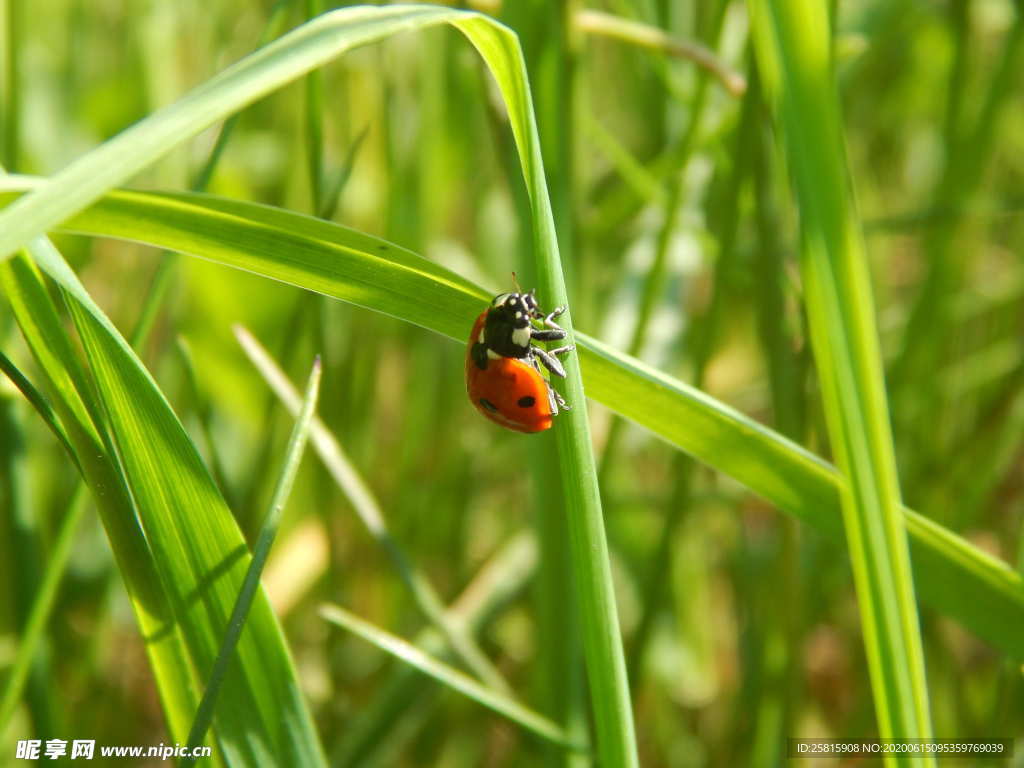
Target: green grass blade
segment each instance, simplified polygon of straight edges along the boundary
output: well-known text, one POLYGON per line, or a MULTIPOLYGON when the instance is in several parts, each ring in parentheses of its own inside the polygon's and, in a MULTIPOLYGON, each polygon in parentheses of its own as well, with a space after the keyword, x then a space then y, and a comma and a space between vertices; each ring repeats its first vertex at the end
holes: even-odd
MULTIPOLYGON (((530 257, 527 221, 536 220, 538 196, 548 194, 559 252, 569 254, 567 282, 573 288, 575 317, 586 316, 592 296, 593 269, 587 259, 572 258, 580 252, 577 217, 581 188, 575 127, 581 103, 577 74, 582 43, 575 26, 577 0, 528 0, 503 6, 501 19, 518 33, 539 124, 536 136, 548 179, 547 190, 527 189, 527 199, 517 200, 520 235, 521 262, 530 257)), ((532 675, 537 706, 563 726, 580 743, 588 739, 583 637, 586 630, 576 587, 582 570, 573 550, 571 531, 583 519, 579 514, 563 515, 556 500, 566 497, 568 475, 593 470, 586 465, 574 467, 558 459, 560 436, 557 440, 541 439, 528 452, 532 522, 540 550, 539 564, 531 590, 532 610, 537 647, 544 649, 533 666, 532 675)), ((579 762, 581 756, 548 747, 537 763, 545 768, 569 768, 579 762)), ((562 272, 553 247, 535 242, 533 252, 536 258, 556 262, 536 269, 562 272)), ((513 176, 515 163, 509 146, 504 163, 513 176)), ((530 148, 518 145, 519 157, 529 163, 530 148)), ((530 140, 530 126, 523 134, 530 140)))
MULTIPOLYGON (((313 444, 329 473, 349 499, 364 526, 388 555, 422 612, 443 634, 454 650, 474 673, 490 687, 504 694, 510 693, 510 687, 482 650, 461 626, 447 617, 443 602, 425 574, 415 566, 390 534, 378 503, 353 466, 339 443, 319 419, 314 419, 312 427, 313 444)), ((235 334, 245 353, 277 396, 293 415, 298 414, 301 403, 298 393, 288 378, 259 342, 243 327, 235 327, 235 334)))
POLYGON ((21 120, 24 113, 22 102, 22 73, 20 64, 26 39, 24 17, 24 13, 27 6, 23 0, 7 0, 0 9, 3 16, 0 20, 0 41, 2 41, 3 61, 0 65, 0 75, 4 79, 0 83, 0 93, 4 98, 3 109, 0 109, 0 161, 8 168, 18 170, 21 153, 21 120))
POLYGON ((32 662, 44 634, 72 548, 79 525, 88 506, 85 486, 80 484, 62 521, 51 549, 44 574, 39 586, 27 620, 18 640, 18 646, 14 660, 11 665, 0 700, 0 734, 2 734, 9 719, 22 695, 25 684, 28 680, 32 662))
MULTIPOLYGON (((801 213, 802 269, 812 344, 819 373, 831 445, 844 479, 840 492, 880 735, 884 738, 929 738, 932 734, 921 640, 897 475, 865 248, 851 198, 838 100, 834 79, 827 7, 817 0, 789 0, 769 3, 751 0, 755 50, 780 123, 801 213)), ((889 757, 890 764, 934 764, 934 760, 904 756, 889 757)))
MULTIPOLYGON (((208 456, 211 473, 216 484, 232 508, 236 507, 228 493, 229 485, 213 434, 211 407, 200 388, 191 347, 185 339, 179 336, 176 341, 175 347, 183 368, 188 391, 194 403, 204 447, 208 456)), ((175 260, 176 256, 166 254, 164 263, 175 260)), ((153 294, 148 294, 147 299, 151 298, 153 294)), ((133 344, 133 349, 138 347, 133 344)))
MULTIPOLYGON (((423 698, 419 674, 410 666, 398 665, 340 737, 337 747, 331 751, 332 766, 361 766, 374 763, 372 758, 382 749, 393 750, 398 739, 394 733, 406 712, 423 698)), ((535 570, 538 554, 537 542, 526 532, 517 535, 488 560, 454 603, 446 609, 447 619, 466 626, 470 633, 479 632, 487 620, 509 604, 535 570)), ((447 660, 453 655, 441 632, 427 627, 416 635, 415 644, 428 654, 447 660)))
POLYGON ((586 9, 578 12, 576 23, 588 34, 607 37, 656 52, 660 52, 679 58, 688 59, 714 76, 732 96, 740 96, 745 92, 747 85, 743 75, 733 70, 712 51, 697 42, 673 37, 660 28, 597 10, 586 9))
MULTIPOLYGON (((76 161, 55 176, 49 186, 0 215, 0 260, 5 259, 35 236, 43 233, 169 152, 173 148, 222 119, 354 47, 371 43, 402 31, 473 18, 477 15, 433 6, 396 5, 385 7, 359 7, 337 10, 310 21, 250 55, 193 90, 177 102, 159 110, 76 161)), ((498 75, 499 80, 512 74, 506 65, 498 75)), ((494 22, 480 21, 486 27, 494 22)))
POLYGON ((65 428, 83 478, 90 487, 131 601, 140 630, 148 640, 146 648, 162 701, 170 733, 179 740, 185 736, 191 714, 198 702, 191 669, 180 634, 174 628, 171 610, 123 479, 114 465, 107 445, 90 415, 96 408, 75 351, 54 305, 37 271, 27 257, 20 256, 0 265, 0 286, 6 295, 26 341, 43 373, 50 401, 65 428))
MULTIPOLYGON (((574 572, 599 758, 606 765, 633 766, 638 764, 635 732, 602 511, 582 380, 578 366, 569 364, 565 380, 553 383, 570 402, 581 406, 562 415, 555 433, 574 572)), ((548 190, 544 175, 541 149, 520 47, 513 34, 480 18, 467 18, 457 24, 488 63, 506 103, 532 209, 533 240, 540 294, 549 304, 568 307, 568 299, 548 190)), ((574 341, 571 307, 558 320, 574 341)), ((552 513, 560 507, 552 502, 552 513)))
MULTIPOLYGON (((115 192, 67 223, 70 231, 133 240, 196 255, 397 317, 464 343, 465 333, 489 297, 485 291, 451 272, 386 241, 330 223, 278 209, 202 196, 115 192)), ((715 399, 582 333, 576 333, 580 364, 590 397, 743 484, 789 514, 836 540, 844 537, 839 498, 842 482, 836 469, 802 447, 715 399)), ((933 527, 915 513, 904 510, 911 535, 918 591, 929 604, 957 619, 988 642, 1018 658, 1024 658, 1024 583, 1012 569, 946 529, 933 527)), ((12 198, 3 188, 24 189, 34 182, 24 177, 0 178, 0 201, 12 198)))
MULTIPOLYGON (((237 124, 240 115, 236 113, 226 120, 219 131, 214 145, 202 166, 193 179, 191 185, 192 191, 206 191, 237 124)), ((259 42, 260 46, 264 46, 280 34, 280 29, 284 22, 290 0, 277 0, 269 12, 267 21, 261 34, 259 42)))
MULTIPOLYGON (((92 300, 53 247, 41 242, 33 246, 33 256, 62 286, 87 355, 119 463, 135 504, 155 570, 174 614, 152 632, 152 641, 180 630, 193 670, 211 669, 249 560, 241 534, 188 437, 145 368, 92 300)), ((222 704, 215 719, 215 738, 229 761, 242 765, 260 765, 271 759, 308 765, 324 762, 304 700, 299 695, 294 671, 281 632, 262 592, 258 594, 238 647, 238 662, 223 683, 222 704)), ((174 701, 173 717, 191 720, 196 705, 174 701)), ((172 695, 193 697, 193 689, 174 685, 172 695)))
POLYGON ((318 217, 329 220, 333 218, 337 210, 343 192, 354 169, 361 148, 370 130, 366 126, 351 142, 341 166, 331 180, 326 184, 322 206, 317 212, 318 217))
MULTIPOLYGON (((20 639, 3 694, 0 698, 0 732, 2 732, 17 702, 21 697, 24 685, 28 679, 29 665, 55 604, 60 584, 71 555, 71 545, 86 507, 86 473, 82 473, 68 511, 63 519, 49 557, 44 575, 20 639)), ((47 425, 64 446, 70 458, 82 472, 75 449, 62 424, 50 404, 21 373, 6 356, 0 353, 0 367, 33 406, 47 425)), ((143 343, 151 327, 147 319, 148 313, 144 312, 133 333, 133 346, 139 346, 143 343)), ((40 302, 36 302, 36 309, 39 314, 52 320, 52 311, 40 302)), ((187 678, 191 673, 181 654, 176 660, 181 664, 180 673, 187 678)), ((154 666, 157 671, 163 666, 160 653, 151 649, 154 666)), ((69 365, 72 359, 64 351, 64 362, 69 365)), ((167 711, 173 730, 174 712, 167 711)), ((54 324, 51 337, 56 338, 59 333, 54 324)), ((158 685, 164 681, 158 671, 157 678, 158 685)), ((131 592, 130 575, 125 572, 131 592)), ((172 262, 165 260, 161 267, 172 262)), ((174 663, 174 655, 167 657, 174 663)), ((158 648, 160 644, 153 644, 152 648, 158 648)))
POLYGON ((579 745, 573 744, 559 726, 507 696, 495 692, 483 686, 459 671, 439 661, 415 646, 370 624, 335 605, 326 605, 321 608, 321 615, 328 621, 354 633, 427 675, 498 713, 540 737, 569 749, 578 749, 579 745))
POLYGON ((65 728, 62 708, 57 700, 54 683, 53 644, 43 633, 47 614, 37 610, 41 601, 51 600, 56 590, 51 574, 44 572, 46 517, 39 505, 32 502, 29 450, 26 425, 16 400, 4 392, 0 399, 0 528, 9 552, 10 595, 17 641, 15 654, 6 688, 0 696, 0 734, 6 721, 6 713, 12 712, 17 701, 23 701, 28 727, 35 733, 57 732, 65 728))
POLYGON ((45 397, 24 375, 7 356, 0 352, 0 369, 20 392, 63 446, 71 459, 77 463, 77 457, 64 427, 49 401, 45 397))
MULTIPOLYGON (((252 556, 230 618, 188 738, 189 752, 194 754, 194 748, 201 745, 211 725, 220 690, 228 670, 229 664, 234 660, 238 641, 244 627, 258 589, 262 572, 276 536, 282 514, 289 497, 303 455, 318 397, 321 372, 320 361, 318 357, 313 365, 300 410, 286 449, 284 465, 278 479, 269 509, 252 552, 252 556)), ((195 756, 184 759, 182 766, 194 765, 195 756)))
MULTIPOLYGON (((307 162, 313 213, 318 214, 324 208, 325 181, 323 125, 324 105, 324 85, 322 72, 315 70, 305 76, 305 125, 307 162)), ((306 17, 312 19, 322 11, 320 0, 305 0, 306 17)))

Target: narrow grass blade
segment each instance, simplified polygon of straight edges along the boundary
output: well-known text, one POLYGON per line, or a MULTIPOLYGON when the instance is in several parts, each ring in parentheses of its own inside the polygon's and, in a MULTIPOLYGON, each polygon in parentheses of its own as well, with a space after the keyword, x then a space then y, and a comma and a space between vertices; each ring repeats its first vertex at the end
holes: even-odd
MULTIPOLYGON (((922 646, 898 482, 866 254, 849 187, 826 4, 818 0, 750 1, 755 48, 782 133, 801 213, 801 262, 811 339, 820 379, 830 442, 844 479, 840 492, 848 547, 855 581, 880 736, 884 738, 929 738, 932 734, 922 646)), ((933 760, 904 755, 889 756, 889 764, 934 764, 933 760)))
POLYGON ((18 170, 21 153, 21 121, 24 114, 22 91, 23 79, 21 64, 25 43, 29 38, 25 31, 25 11, 27 7, 25 0, 8 0, 0 9, 4 16, 0 21, 0 47, 3 51, 3 61, 0 65, 0 93, 4 98, 3 107, 0 111, 0 160, 7 168, 18 170))
MULTIPOLYGON (((318 213, 324 207, 325 177, 323 135, 323 92, 324 88, 322 71, 314 70, 305 76, 305 124, 307 163, 313 212, 318 213)), ((305 13, 308 20, 318 15, 322 9, 319 0, 305 0, 305 13)))
MULTIPOLYGON (((465 333, 490 297, 487 292, 455 274, 386 241, 327 222, 274 208, 202 196, 115 192, 68 222, 68 231, 132 240, 199 256, 378 311, 431 330, 463 344, 465 333)), ((839 499, 842 481, 835 468, 792 441, 709 396, 578 331, 578 357, 590 397, 743 484, 781 509, 834 539, 844 537, 839 499)), ((917 514, 904 510, 913 544, 913 564, 921 597, 998 648, 1024 660, 1024 583, 1011 568, 951 532, 929 525, 917 514)), ((23 189, 35 183, 26 177, 0 177, 0 203, 14 196, 3 189, 23 189)))
POLYGON ((369 127, 365 127, 355 138, 350 145, 340 169, 336 173, 334 177, 325 188, 323 203, 317 213, 320 218, 329 220, 333 218, 339 204, 341 196, 353 171, 361 148, 369 132, 369 127))
POLYGON ((79 525, 88 506, 85 486, 80 484, 62 521, 49 554, 44 574, 27 620, 19 638, 16 654, 10 667, 0 701, 0 734, 3 734, 6 725, 22 695, 25 683, 28 679, 32 661, 43 637, 71 551, 79 525))
POLYGON ((66 431, 58 416, 49 402, 24 375, 7 356, 0 352, 0 369, 21 393, 64 447, 70 458, 77 464, 77 458, 66 431))
POLYGON ((219 456, 211 422, 212 416, 210 404, 201 391, 191 348, 187 341, 179 335, 175 345, 183 367, 189 393, 194 403, 204 447, 207 453, 212 477, 230 505, 232 500, 228 493, 227 477, 219 456))
MULTIPOLYGON (((415 567, 388 531, 383 515, 371 491, 365 484, 330 431, 318 419, 314 419, 312 429, 314 447, 332 477, 352 503, 354 509, 369 532, 388 555, 424 615, 441 631, 457 654, 475 674, 491 688, 506 694, 511 690, 507 683, 482 650, 460 625, 447 617, 441 599, 425 575, 415 567)), ((296 415, 300 406, 298 393, 286 376, 256 339, 243 327, 235 327, 235 334, 247 356, 289 411, 296 415)))
MULTIPOLYGON (((540 556, 531 595, 536 645, 544 652, 537 654, 532 674, 536 705, 582 743, 588 739, 588 704, 584 675, 584 609, 578 597, 580 566, 573 549, 571 531, 583 517, 579 514, 561 514, 561 499, 573 500, 566 478, 589 469, 560 460, 559 451, 565 433, 560 419, 555 440, 543 439, 528 451, 532 527, 536 532, 540 556)), ((539 148, 549 180, 545 191, 527 188, 528 200, 519 199, 516 210, 521 224, 521 260, 531 257, 526 222, 537 219, 539 195, 549 194, 557 248, 536 241, 539 228, 534 225, 534 258, 548 261, 547 270, 561 272, 558 253, 578 254, 578 202, 581 191, 578 158, 578 138, 574 130, 581 107, 579 84, 580 39, 576 33, 577 0, 529 1, 505 5, 501 18, 519 34, 535 103, 539 148)), ((591 297, 594 272, 588 259, 568 259, 566 280, 575 297, 573 311, 577 317, 586 316, 591 297)), ((537 762, 545 768, 570 768, 580 760, 579 756, 548 747, 537 762)), ((521 164, 529 166, 531 148, 518 145, 521 164)), ((514 175, 514 160, 509 146, 505 163, 514 175)), ((598 696, 607 696, 607 691, 595 691, 594 705, 598 696)), ((594 510, 578 506, 580 512, 595 514, 594 510)), ((561 306, 562 299, 550 299, 561 306)), ((529 127, 524 135, 531 139, 529 127)))
MULTIPOLYGON (((352 767, 378 764, 381 751, 394 752, 398 739, 395 733, 406 711, 423 698, 420 675, 413 667, 398 664, 341 735, 337 747, 331 751, 331 765, 352 767)), ((536 540, 524 531, 504 545, 481 569, 453 604, 446 609, 446 617, 457 624, 464 625, 471 634, 475 634, 522 590, 537 565, 538 550, 536 540)), ((446 661, 452 657, 452 651, 441 633, 429 626, 417 634, 414 643, 426 653, 446 661)))
MULTIPOLYGON (((733 138, 732 166, 728 168, 726 180, 718 185, 721 199, 710 208, 719 214, 709 216, 708 227, 718 244, 718 256, 714 268, 712 293, 706 309, 694 322, 686 337, 693 365, 693 386, 702 389, 710 358, 721 333, 725 301, 734 279, 735 263, 738 259, 735 243, 741 202, 740 194, 745 176, 752 129, 755 123, 753 94, 748 92, 744 97, 733 138)), ((680 454, 673 462, 673 486, 658 543, 648 564, 643 583, 643 608, 634 633, 627 662, 631 678, 643 668, 648 646, 665 594, 670 591, 671 581, 666 575, 674 572, 677 531, 687 509, 692 506, 691 487, 695 475, 693 463, 680 454)), ((707 86, 703 79, 699 84, 689 124, 681 141, 680 167, 669 183, 668 203, 665 208, 663 222, 658 234, 654 261, 646 278, 628 351, 631 356, 639 356, 645 342, 654 308, 663 295, 667 271, 668 254, 677 228, 683 196, 683 175, 690 162, 696 137, 705 121, 707 86)), ((614 418, 609 427, 600 466, 602 487, 606 481, 607 468, 613 465, 624 422, 614 418)), ((720 37, 726 4, 720 4, 704 36, 711 41, 720 37)))
MULTIPOLYGON (((138 320, 130 338, 131 345, 137 351, 141 349, 150 332, 169 289, 175 270, 177 255, 173 253, 166 253, 158 266, 142 304, 138 320)), ((205 192, 240 118, 240 113, 232 114, 222 125, 213 146, 200 170, 193 180, 190 191, 197 192, 205 192)), ((278 0, 270 11, 259 41, 260 46, 265 45, 280 33, 280 27, 284 19, 289 0, 278 0)), ((214 471, 221 488, 226 488, 219 473, 214 471)))
POLYGON ((18 640, 7 690, 0 695, 0 735, 5 721, 4 707, 10 712, 19 698, 23 703, 28 727, 35 733, 56 732, 64 728, 61 703, 56 697, 53 645, 42 632, 44 621, 32 615, 45 586, 43 541, 47 521, 39 505, 32 503, 29 451, 26 426, 19 403, 4 392, 0 399, 0 516, 0 531, 8 550, 9 595, 15 632, 18 640))
MULTIPOLYGON (((564 512, 570 532, 572 559, 599 758, 605 765, 636 766, 638 762, 634 724, 594 457, 581 374, 577 365, 569 365, 565 380, 554 384, 569 401, 581 406, 562 415, 555 433, 565 507, 553 502, 551 513, 564 512)), ((479 18, 467 18, 458 23, 495 74, 506 104, 532 208, 533 241, 540 293, 552 304, 568 307, 559 320, 570 341, 576 340, 549 196, 543 168, 540 143, 521 51, 514 35, 479 18)))
MULTIPOLYGON (((230 618, 188 738, 190 752, 200 745, 211 725, 220 690, 230 663, 234 660, 238 641, 251 609, 265 564, 276 536, 283 510, 288 500, 303 455, 318 397, 321 372, 320 361, 318 357, 313 365, 297 420, 287 446, 283 468, 277 482, 270 506, 253 550, 252 556, 230 618)), ((182 762, 183 766, 194 765, 196 758, 191 756, 182 762)))
MULTIPOLYGON (((230 139, 240 115, 236 113, 226 120, 220 130, 214 145, 201 168, 192 181, 191 190, 199 192, 207 190, 210 182, 230 139)), ((260 48, 268 43, 280 34, 280 28, 284 23, 290 0, 277 0, 268 13, 268 18, 260 37, 259 44, 260 48)))
POLYGON ((690 60, 713 75, 732 96, 741 96, 746 89, 746 80, 741 74, 732 69, 713 52, 696 42, 673 37, 660 28, 600 11, 587 9, 579 11, 576 16, 576 22, 582 30, 590 34, 612 38, 654 51, 690 60))
POLYGON ((512 699, 482 686, 464 674, 432 657, 415 646, 368 623, 337 606, 326 605, 321 608, 321 615, 328 621, 352 632, 418 670, 509 719, 537 736, 569 749, 578 748, 556 724, 512 699))
MULTIPOLYGON (((134 175, 192 136, 348 50, 406 30, 476 18, 484 26, 495 25, 475 14, 435 6, 396 5, 383 7, 358 7, 336 10, 308 22, 248 56, 192 91, 175 103, 156 112, 68 166, 54 177, 47 189, 41 189, 15 207, 0 214, 0 260, 98 198, 104 192, 134 175)), ((508 60, 500 62, 499 79, 511 74, 508 60)))

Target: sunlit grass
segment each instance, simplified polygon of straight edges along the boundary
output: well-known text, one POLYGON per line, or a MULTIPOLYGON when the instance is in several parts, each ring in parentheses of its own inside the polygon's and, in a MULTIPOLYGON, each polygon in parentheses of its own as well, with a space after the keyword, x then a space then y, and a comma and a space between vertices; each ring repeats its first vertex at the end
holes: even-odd
POLYGON ((1021 18, 1009 3, 911 6, 722 0, 691 8, 635 2, 468 3, 509 26, 452 7, 390 6, 330 10, 326 3, 81 7, 0 3, 0 162, 26 175, 0 176, 0 526, 0 751, 25 738, 95 738, 101 743, 182 743, 206 733, 217 765, 779 765, 791 736, 928 736, 974 738, 1013 735, 1024 711, 1018 662, 1024 652, 1024 585, 1020 572, 1020 429, 1024 421, 1018 209, 1021 18), (513 271, 549 305, 568 304, 564 323, 577 347, 557 388, 573 405, 546 435, 511 435, 478 418, 464 398, 463 349, 472 320, 513 271), (302 400, 294 387, 316 356, 323 362, 317 418, 306 408, 312 444, 278 531, 280 475, 302 400))

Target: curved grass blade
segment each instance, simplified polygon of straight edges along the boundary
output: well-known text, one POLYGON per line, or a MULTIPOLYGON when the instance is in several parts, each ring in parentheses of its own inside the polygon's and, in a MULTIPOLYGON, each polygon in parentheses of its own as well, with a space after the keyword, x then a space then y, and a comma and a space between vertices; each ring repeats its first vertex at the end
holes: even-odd
POLYGON ((579 745, 572 743, 562 729, 551 721, 510 698, 486 688, 459 671, 439 661, 419 648, 370 624, 335 605, 324 605, 319 612, 326 620, 356 634, 425 674, 500 714, 540 737, 569 749, 579 749, 579 745))
POLYGON ((158 688, 170 734, 179 741, 187 734, 188 722, 198 702, 191 665, 181 636, 172 618, 173 614, 125 483, 113 461, 109 446, 92 416, 97 409, 75 350, 42 280, 31 261, 22 254, 0 265, 0 286, 6 294, 23 335, 42 372, 45 385, 56 413, 65 429, 83 479, 89 485, 135 613, 158 688))
MULTIPOLYGON (((80 521, 86 508, 86 475, 82 470, 74 447, 57 415, 43 395, 37 391, 5 355, 0 352, 0 367, 33 406, 63 445, 71 459, 79 470, 81 476, 67 513, 62 521, 53 547, 49 555, 45 572, 17 648, 0 702, 0 734, 17 701, 21 698, 23 687, 28 678, 29 665, 53 609, 62 578, 71 554, 71 547, 80 521)), ((151 326, 144 311, 133 333, 133 346, 139 347, 146 338, 151 326)), ((156 670, 162 666, 156 644, 152 644, 150 652, 156 670)), ((37 302, 34 312, 52 318, 52 311, 45 305, 37 302)), ((176 717, 184 713, 165 712, 173 727, 176 717)), ((191 671, 182 663, 182 672, 187 676, 191 671)), ((165 691, 165 704, 174 700, 165 691)), ((158 671, 157 684, 165 682, 158 671)), ((161 264, 161 268, 169 263, 166 259, 161 264)), ((130 579, 130 575, 125 572, 125 578, 130 579)))
MULTIPOLYGON (((148 634, 151 643, 179 633, 188 653, 188 671, 211 669, 249 559, 242 536, 190 440, 147 371, 83 288, 58 252, 43 240, 32 245, 33 257, 62 287, 95 377, 94 389, 105 412, 115 456, 145 533, 145 551, 169 600, 171 614, 148 634)), ((215 719, 215 739, 229 762, 241 765, 263 765, 267 760, 314 766, 323 764, 323 756, 306 705, 300 694, 282 634, 263 593, 259 591, 238 647, 238 660, 225 680, 222 694, 224 702, 215 719)), ((197 699, 192 680, 187 686, 178 681, 160 692, 178 698, 167 716, 191 720, 197 699)))
MULTIPOLYGON (((382 312, 446 336, 459 343, 490 294, 455 274, 394 244, 344 227, 275 208, 197 195, 114 192, 69 221, 66 230, 94 236, 114 237, 185 252, 382 312)), ((582 333, 575 334, 588 395, 712 467, 732 477, 788 513, 836 540, 844 537, 839 500, 841 481, 836 468, 784 437, 709 396, 582 333)), ((932 606, 958 620, 988 642, 1019 659, 1024 659, 1024 582, 1012 568, 947 530, 904 508, 911 544, 918 593, 932 606)), ((34 183, 29 177, 0 177, 0 203, 6 200, 34 183)))
POLYGON ((661 28, 598 10, 584 9, 577 12, 576 22, 582 30, 590 34, 615 39, 657 52, 662 52, 678 58, 688 59, 717 78, 731 96, 743 96, 747 88, 746 78, 724 62, 711 50, 696 42, 673 37, 661 28))
POLYGON ((477 17, 474 13, 426 5, 396 5, 385 7, 355 7, 336 10, 308 22, 253 53, 186 94, 183 98, 142 120, 73 163, 54 176, 48 188, 40 190, 13 209, 0 214, 0 262, 35 236, 43 233, 149 165, 186 140, 251 103, 333 59, 348 50, 404 31, 477 17))
POLYGON ((182 767, 195 764, 195 747, 200 746, 211 725, 220 690, 228 670, 228 666, 234 658, 238 642, 258 589, 262 572, 276 536, 282 514, 290 494, 303 455, 319 392, 321 366, 319 356, 314 362, 300 410, 286 449, 284 465, 275 488, 267 515, 262 526, 244 579, 230 618, 188 738, 190 756, 182 761, 182 767))
POLYGON ((63 446, 71 459, 77 464, 78 460, 66 431, 58 416, 49 402, 24 375, 7 356, 0 352, 0 369, 20 392, 63 446))

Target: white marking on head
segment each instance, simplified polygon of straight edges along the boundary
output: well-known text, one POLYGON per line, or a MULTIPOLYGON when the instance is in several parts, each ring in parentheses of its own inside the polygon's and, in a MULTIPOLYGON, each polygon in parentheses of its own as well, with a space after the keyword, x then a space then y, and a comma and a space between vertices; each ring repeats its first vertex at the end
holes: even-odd
POLYGON ((512 331, 512 341, 516 346, 525 348, 529 346, 531 335, 531 329, 529 325, 519 328, 517 328, 512 331))
POLYGON ((503 306, 513 294, 505 293, 506 294, 501 294, 495 297, 492 302, 492 306, 497 308, 503 306))
POLYGON ((515 314, 515 318, 517 319, 521 319, 523 317, 523 313, 521 311, 517 311, 515 314))
POLYGON ((488 359, 497 360, 502 357, 489 348, 488 347, 487 352, 488 359))
POLYGON ((485 343, 485 332, 484 328, 481 328, 481 329, 478 336, 478 342, 482 344, 485 343))

